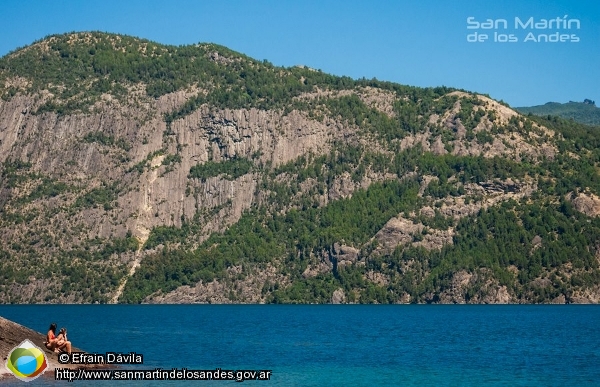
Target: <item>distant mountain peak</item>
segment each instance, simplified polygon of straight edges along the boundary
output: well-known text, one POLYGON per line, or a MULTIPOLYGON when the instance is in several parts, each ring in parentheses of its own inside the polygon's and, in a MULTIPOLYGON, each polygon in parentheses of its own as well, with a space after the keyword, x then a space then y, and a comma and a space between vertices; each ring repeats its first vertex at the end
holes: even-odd
POLYGON ((570 101, 566 103, 548 102, 546 104, 542 105, 526 107, 518 107, 515 109, 525 114, 529 113, 540 116, 546 116, 551 115, 573 120, 580 123, 590 125, 600 125, 600 109, 596 108, 595 101, 585 98, 583 102, 578 102, 570 101))

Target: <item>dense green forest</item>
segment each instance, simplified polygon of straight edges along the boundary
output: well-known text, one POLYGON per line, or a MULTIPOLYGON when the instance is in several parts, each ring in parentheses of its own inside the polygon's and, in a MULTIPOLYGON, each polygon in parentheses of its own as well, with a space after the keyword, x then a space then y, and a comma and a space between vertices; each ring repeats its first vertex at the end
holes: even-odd
MULTIPOLYGON (((291 104, 292 98, 317 86, 339 89, 349 89, 359 86, 372 86, 404 92, 421 93, 420 89, 376 80, 355 80, 348 77, 338 77, 304 67, 283 68, 274 66, 266 60, 258 61, 215 44, 203 44, 184 46, 168 46, 137 38, 93 32, 85 34, 75 43, 71 42, 71 35, 58 35, 47 37, 24 50, 18 50, 0 59, 0 73, 3 77, 20 76, 33 80, 26 88, 26 92, 35 92, 51 85, 49 91, 58 96, 40 107, 36 112, 54 111, 60 114, 67 114, 77 111, 87 111, 103 92, 124 98, 128 91, 123 85, 142 83, 148 96, 155 98, 193 85, 206 90, 207 94, 192 98, 180 109, 167 115, 166 120, 171 121, 189 114, 202 104, 208 104, 222 108, 256 107, 261 109, 286 108, 291 104), (49 50, 42 49, 41 44, 47 45, 49 50)), ((2 98, 6 100, 14 96, 18 89, 12 86, 3 90, 2 98)), ((434 90, 439 96, 450 90, 445 88, 438 88, 434 90)))

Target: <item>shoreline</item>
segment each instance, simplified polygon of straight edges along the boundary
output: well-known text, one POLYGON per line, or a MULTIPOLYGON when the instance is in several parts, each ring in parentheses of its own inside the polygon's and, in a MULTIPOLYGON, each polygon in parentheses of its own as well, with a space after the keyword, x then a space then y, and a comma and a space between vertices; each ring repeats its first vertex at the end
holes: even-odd
MULTIPOLYGON (((14 348, 27 339, 43 350, 48 366, 42 375, 43 378, 52 377, 55 369, 60 368, 78 369, 83 368, 107 368, 107 366, 74 364, 61 364, 58 360, 58 355, 44 346, 45 335, 12 321, 0 316, 0 383, 10 380, 12 374, 5 366, 8 355, 14 348)), ((78 348, 73 347, 71 352, 86 352, 78 348)))

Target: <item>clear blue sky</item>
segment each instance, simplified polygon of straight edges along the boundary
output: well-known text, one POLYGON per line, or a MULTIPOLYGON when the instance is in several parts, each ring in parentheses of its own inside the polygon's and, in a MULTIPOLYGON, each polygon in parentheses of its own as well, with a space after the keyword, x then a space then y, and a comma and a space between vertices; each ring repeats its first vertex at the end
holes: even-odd
POLYGON ((410 1, 381 1, 283 0, 157 1, 153 0, 45 1, 1 0, 0 5, 0 56, 50 34, 96 30, 137 36, 162 43, 179 45, 206 42, 218 43, 260 60, 266 59, 277 65, 288 66, 302 64, 338 75, 373 78, 418 86, 450 86, 488 94, 513 106, 536 105, 550 101, 563 102, 588 98, 600 102, 600 1, 541 1, 488 1, 478 0, 456 1, 434 0, 410 1), (580 29, 514 29, 515 16, 525 23, 532 16, 534 20, 564 18, 580 20, 580 29), (576 35, 580 42, 544 43, 524 42, 528 32, 535 33, 576 35), (509 25, 507 30, 467 29, 467 18, 471 16, 480 23, 488 19, 506 19, 509 25), (490 39, 482 43, 467 43, 467 35, 474 32, 487 33, 490 39), (515 36, 520 40, 515 43, 492 42, 494 32, 515 36))

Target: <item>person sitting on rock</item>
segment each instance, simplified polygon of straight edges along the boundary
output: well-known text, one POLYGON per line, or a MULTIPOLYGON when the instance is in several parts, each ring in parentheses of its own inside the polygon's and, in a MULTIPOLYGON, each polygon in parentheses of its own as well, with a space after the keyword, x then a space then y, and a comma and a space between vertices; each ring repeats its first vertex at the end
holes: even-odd
POLYGON ((67 338, 67 332, 66 328, 62 327, 58 335, 57 336, 57 345, 59 349, 66 349, 67 353, 71 354, 71 343, 67 338))
POLYGON ((58 340, 56 337, 55 332, 57 327, 56 323, 51 323, 46 338, 46 342, 44 343, 47 348, 51 350, 55 350, 58 340))
POLYGON ((49 328, 46 339, 45 345, 49 350, 53 350, 56 353, 58 353, 62 350, 66 349, 68 353, 71 353, 71 343, 66 340, 66 328, 63 336, 59 339, 55 334, 57 326, 56 323, 52 323, 49 328))

